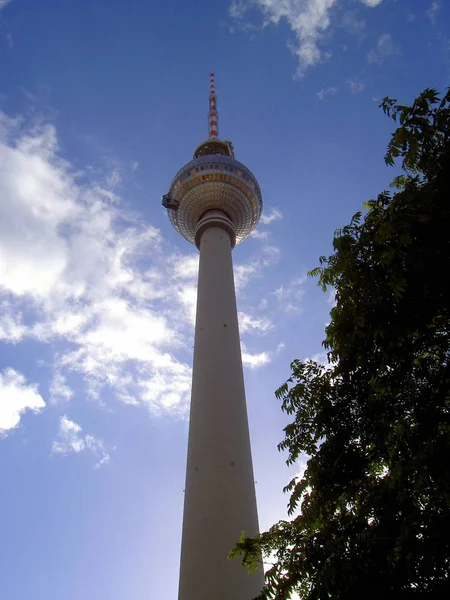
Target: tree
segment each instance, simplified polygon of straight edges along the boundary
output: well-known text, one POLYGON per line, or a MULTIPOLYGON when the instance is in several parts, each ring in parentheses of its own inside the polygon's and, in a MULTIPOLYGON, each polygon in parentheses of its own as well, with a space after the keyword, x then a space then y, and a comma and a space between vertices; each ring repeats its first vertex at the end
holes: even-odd
POLYGON ((384 192, 366 204, 366 216, 358 212, 347 226, 335 232, 333 255, 320 258, 320 266, 312 272, 323 289, 335 288, 336 300, 324 342, 330 364, 326 367, 311 361, 291 363, 292 375, 275 393, 285 412, 293 418, 278 449, 288 451, 288 464, 293 465, 303 452, 309 456, 304 476, 292 480, 284 490, 291 493, 288 508, 292 521, 281 521, 255 539, 241 538, 231 556, 242 555, 244 565, 255 569, 262 556, 274 561, 266 576, 266 587, 261 597, 286 600, 294 590, 304 599, 439 598, 450 597, 450 299, 450 109, 450 90, 441 101, 435 90, 427 89, 409 106, 399 105, 396 100, 385 98, 381 105, 385 113, 400 123, 387 147, 385 162, 391 166, 400 156, 404 174, 394 180, 395 193, 384 192))

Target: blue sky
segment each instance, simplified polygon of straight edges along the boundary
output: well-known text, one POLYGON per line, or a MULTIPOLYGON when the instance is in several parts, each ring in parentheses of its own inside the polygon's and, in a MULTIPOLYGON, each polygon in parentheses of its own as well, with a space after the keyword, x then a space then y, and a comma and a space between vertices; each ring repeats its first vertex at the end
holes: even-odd
POLYGON ((249 166, 260 182, 266 209, 256 234, 235 249, 234 256, 257 495, 262 529, 286 515, 282 490, 291 475, 276 449, 285 421, 273 392, 289 375, 289 361, 319 355, 332 299, 305 276, 331 248, 333 230, 347 223, 362 203, 388 187, 395 171, 384 166, 383 157, 392 125, 377 106, 385 94, 409 103, 425 87, 445 88, 450 76, 450 8, 444 0, 245 0, 241 2, 112 0, 0 0, 0 512, 1 518, 0 573, 1 596, 6 600, 139 599, 155 598, 176 599, 177 590, 193 337, 197 254, 172 228, 160 202, 173 177, 207 135, 209 71, 215 70, 221 137, 233 140, 237 158, 249 166))

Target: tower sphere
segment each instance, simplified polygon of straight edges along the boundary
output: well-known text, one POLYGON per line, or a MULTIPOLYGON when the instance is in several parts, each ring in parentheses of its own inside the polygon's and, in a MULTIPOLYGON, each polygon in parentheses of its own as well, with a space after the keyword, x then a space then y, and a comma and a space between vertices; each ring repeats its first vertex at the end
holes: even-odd
POLYGON ((174 227, 187 241, 196 244, 196 228, 202 216, 209 210, 219 210, 225 213, 233 224, 234 232, 232 244, 239 243, 245 239, 257 225, 262 212, 262 197, 260 188, 254 174, 244 165, 235 159, 231 143, 217 138, 209 138, 196 149, 193 160, 180 169, 173 180, 168 193, 163 197, 163 205, 168 209, 169 217, 174 227))

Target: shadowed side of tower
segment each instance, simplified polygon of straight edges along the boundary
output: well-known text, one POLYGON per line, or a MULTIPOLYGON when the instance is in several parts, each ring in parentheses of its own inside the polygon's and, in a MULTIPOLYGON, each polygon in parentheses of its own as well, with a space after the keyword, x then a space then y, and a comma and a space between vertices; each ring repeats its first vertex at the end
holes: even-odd
POLYGON ((241 354, 232 260, 232 247, 246 237, 256 225, 262 210, 261 194, 255 176, 241 163, 235 160, 231 143, 219 140, 214 80, 212 75, 210 96, 209 139, 198 147, 193 160, 180 170, 163 200, 175 228, 187 239, 196 244, 200 252, 193 372, 180 573, 179 600, 252 600, 260 593, 264 583, 262 570, 250 575, 238 560, 230 561, 226 558, 243 531, 252 537, 258 533, 258 521, 241 354))

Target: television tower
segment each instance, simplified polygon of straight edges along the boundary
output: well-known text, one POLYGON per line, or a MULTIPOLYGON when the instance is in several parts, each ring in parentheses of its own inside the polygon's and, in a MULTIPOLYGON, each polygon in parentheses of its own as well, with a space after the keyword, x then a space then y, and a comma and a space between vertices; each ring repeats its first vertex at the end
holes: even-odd
POLYGON ((188 241, 196 245, 200 252, 191 403, 178 600, 251 600, 260 594, 264 584, 263 569, 249 575, 238 560, 230 561, 226 558, 244 530, 247 536, 256 536, 259 530, 247 414, 231 252, 235 245, 245 239, 257 225, 262 211, 262 196, 256 178, 248 168, 235 159, 232 142, 219 139, 217 103, 214 76, 211 72, 209 103, 209 138, 196 148, 193 159, 178 172, 162 202, 175 229, 188 241))

